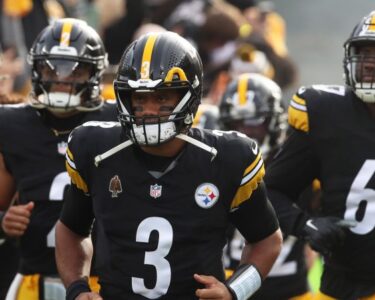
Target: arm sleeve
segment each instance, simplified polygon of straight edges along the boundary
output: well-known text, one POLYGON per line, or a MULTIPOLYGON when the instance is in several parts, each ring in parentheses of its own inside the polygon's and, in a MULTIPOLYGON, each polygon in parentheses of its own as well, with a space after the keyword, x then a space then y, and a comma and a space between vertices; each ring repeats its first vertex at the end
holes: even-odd
POLYGON ((314 179, 319 177, 319 163, 312 153, 312 146, 309 139, 309 134, 295 129, 291 129, 291 133, 267 168, 265 179, 269 198, 276 211, 280 224, 281 228, 286 235, 291 234, 297 235, 301 224, 309 217, 294 203, 298 202, 300 194, 311 184, 314 179))
POLYGON ((251 197, 248 201, 244 201, 237 209, 230 213, 230 220, 249 243, 257 242, 265 238, 276 231, 279 227, 275 212, 271 204, 266 195, 266 189, 263 181, 252 194, 251 197))
POLYGON ((91 197, 86 195, 73 184, 68 189, 66 198, 64 202, 63 208, 61 213, 60 220, 65 225, 71 230, 77 234, 83 236, 89 236, 94 217, 93 213, 92 202, 91 197))

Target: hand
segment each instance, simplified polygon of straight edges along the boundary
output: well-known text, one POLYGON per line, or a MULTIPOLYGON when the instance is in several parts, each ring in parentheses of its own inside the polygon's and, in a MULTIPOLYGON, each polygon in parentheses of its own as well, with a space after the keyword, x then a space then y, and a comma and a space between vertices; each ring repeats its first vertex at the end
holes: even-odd
POLYGON ((196 290, 195 295, 201 300, 205 299, 232 300, 232 296, 225 284, 217 280, 215 277, 211 276, 202 275, 194 274, 194 279, 198 282, 206 286, 204 287, 206 288, 196 290))
POLYGON ((27 228, 30 220, 31 213, 34 207, 34 202, 30 202, 24 205, 11 206, 6 212, 3 218, 1 225, 4 232, 7 236, 14 237, 19 237, 23 235, 27 228))
POLYGON ((303 234, 304 238, 308 241, 312 249, 319 252, 325 256, 329 256, 333 250, 342 244, 345 238, 346 234, 346 228, 354 227, 356 224, 356 222, 344 220, 340 219, 336 217, 320 217, 307 220, 303 229, 303 234))
POLYGON ((75 300, 103 300, 103 298, 98 294, 94 292, 84 292, 86 293, 82 293, 77 296, 75 300))

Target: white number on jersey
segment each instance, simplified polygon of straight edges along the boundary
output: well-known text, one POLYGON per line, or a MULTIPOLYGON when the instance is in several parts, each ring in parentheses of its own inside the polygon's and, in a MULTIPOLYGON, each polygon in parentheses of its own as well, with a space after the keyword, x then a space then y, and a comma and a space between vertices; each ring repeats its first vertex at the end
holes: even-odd
POLYGON ((166 294, 169 288, 171 280, 171 268, 169 263, 165 258, 168 254, 171 248, 173 240, 173 230, 171 224, 166 219, 158 217, 149 217, 141 222, 137 230, 136 237, 136 241, 144 243, 149 242, 150 235, 153 231, 157 231, 159 236, 159 242, 157 248, 153 251, 147 251, 145 254, 144 264, 154 266, 156 271, 156 280, 155 286, 151 289, 145 287, 144 278, 132 277, 132 288, 134 293, 142 295, 147 298, 152 299, 158 298, 166 294))
MULTIPOLYGON (((55 176, 55 177, 51 185, 50 191, 49 194, 49 200, 54 201, 62 201, 64 198, 64 192, 67 185, 70 185, 70 178, 67 172, 62 172, 55 176)), ((55 246, 55 225, 50 231, 47 236, 47 247, 54 248, 55 246)))
POLYGON ((370 232, 374 229, 375 225, 375 190, 366 188, 366 186, 374 174, 375 172, 375 160, 366 160, 359 171, 354 180, 352 184, 346 200, 346 209, 345 213, 344 218, 348 220, 355 220, 357 223, 355 227, 351 227, 350 230, 354 233, 364 235, 370 232), (358 215, 357 213, 360 207, 362 211, 361 215, 361 219, 358 219, 358 215))

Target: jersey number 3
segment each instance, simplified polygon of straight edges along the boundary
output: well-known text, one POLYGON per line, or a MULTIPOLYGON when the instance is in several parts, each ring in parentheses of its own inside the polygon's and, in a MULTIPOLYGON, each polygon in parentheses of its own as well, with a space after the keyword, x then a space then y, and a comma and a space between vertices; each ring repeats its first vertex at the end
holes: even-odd
POLYGON ((132 277, 132 288, 134 293, 142 295, 147 298, 154 299, 166 294, 169 288, 171 280, 171 268, 169 263, 165 258, 168 254, 171 248, 173 239, 173 230, 171 224, 166 219, 158 217, 149 217, 142 221, 138 227, 136 235, 136 242, 148 243, 152 231, 157 231, 159 236, 159 242, 157 248, 153 251, 146 251, 144 260, 144 264, 154 266, 156 271, 156 281, 155 286, 151 289, 145 287, 144 278, 132 277))

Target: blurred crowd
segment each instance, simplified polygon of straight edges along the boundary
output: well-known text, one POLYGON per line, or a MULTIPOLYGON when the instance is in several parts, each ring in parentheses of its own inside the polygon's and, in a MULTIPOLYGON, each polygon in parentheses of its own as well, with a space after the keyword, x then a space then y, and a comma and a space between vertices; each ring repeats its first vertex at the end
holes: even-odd
POLYGON ((82 19, 97 30, 103 39, 107 51, 110 64, 104 77, 103 98, 114 98, 112 83, 122 52, 130 42, 146 32, 167 30, 174 31, 185 37, 195 45, 203 60, 205 76, 204 87, 204 101, 211 104, 217 104, 230 80, 241 73, 254 72, 262 74, 274 80, 283 90, 293 88, 297 77, 297 69, 288 54, 286 42, 286 27, 284 19, 275 10, 271 1, 242 0, 140 0, 134 1, 120 0, 0 0, 0 25, 0 95, 15 99, 26 97, 30 91, 30 68, 27 62, 27 53, 38 33, 47 25, 57 19, 64 17, 70 17, 82 19))

